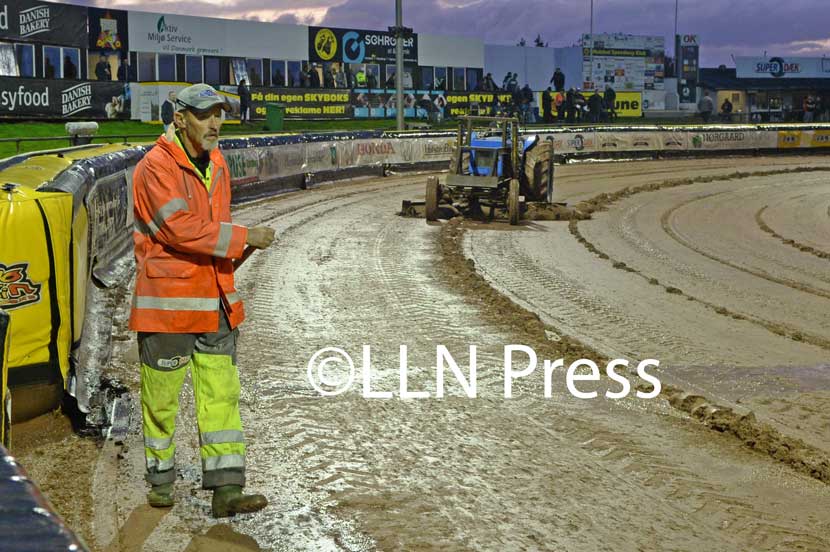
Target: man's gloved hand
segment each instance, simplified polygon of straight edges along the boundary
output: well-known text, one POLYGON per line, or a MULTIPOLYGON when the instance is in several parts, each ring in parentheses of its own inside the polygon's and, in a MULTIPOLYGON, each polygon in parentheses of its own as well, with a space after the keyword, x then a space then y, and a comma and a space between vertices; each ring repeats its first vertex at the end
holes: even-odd
POLYGON ((248 231, 246 244, 261 249, 265 249, 271 245, 275 238, 275 230, 266 226, 258 226, 256 227, 248 228, 248 231))

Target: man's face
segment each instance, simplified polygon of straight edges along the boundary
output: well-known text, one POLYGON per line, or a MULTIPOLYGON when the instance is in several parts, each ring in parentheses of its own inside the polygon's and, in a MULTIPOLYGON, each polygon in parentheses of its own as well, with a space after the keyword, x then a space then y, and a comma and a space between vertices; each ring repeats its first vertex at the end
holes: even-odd
POLYGON ((193 112, 189 110, 182 111, 175 114, 176 125, 183 133, 192 146, 200 153, 213 151, 218 145, 220 130, 223 122, 221 105, 216 105, 208 110, 197 112, 193 112))

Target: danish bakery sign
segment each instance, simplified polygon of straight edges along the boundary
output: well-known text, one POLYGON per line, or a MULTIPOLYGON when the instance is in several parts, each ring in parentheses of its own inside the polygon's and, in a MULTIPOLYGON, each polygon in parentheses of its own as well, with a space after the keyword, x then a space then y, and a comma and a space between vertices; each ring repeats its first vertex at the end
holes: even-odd
POLYGON ((29 0, 0 0, 0 40, 23 41, 82 47, 86 47, 87 27, 87 8, 83 7, 45 2, 36 2, 29 0))
POLYGON ((793 78, 830 78, 830 71, 826 71, 828 64, 826 58, 815 58, 793 57, 774 56, 761 58, 755 57, 736 57, 736 77, 741 78, 766 78, 770 79, 793 78))

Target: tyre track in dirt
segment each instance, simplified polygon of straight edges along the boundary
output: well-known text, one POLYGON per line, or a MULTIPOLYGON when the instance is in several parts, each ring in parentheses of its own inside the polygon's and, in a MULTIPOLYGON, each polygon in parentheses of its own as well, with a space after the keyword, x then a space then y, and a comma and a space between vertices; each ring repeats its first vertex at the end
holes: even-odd
MULTIPOLYGON (((751 320, 779 335, 783 335, 827 349, 830 345, 823 328, 830 324, 829 316, 814 302, 826 300, 822 274, 824 262, 782 246, 761 232, 756 232, 755 248, 770 248, 755 259, 766 258, 766 269, 748 268, 739 254, 734 261, 709 252, 709 249, 721 247, 720 241, 729 244, 731 236, 728 228, 719 233, 720 237, 694 238, 696 221, 702 219, 700 226, 711 229, 717 223, 693 212, 684 212, 682 226, 672 218, 673 214, 687 205, 729 196, 731 188, 743 189, 740 181, 723 181, 660 191, 626 199, 609 212, 599 215, 597 223, 579 224, 577 234, 584 238, 587 247, 612 255, 614 261, 697 300, 723 315, 751 320), (797 266, 800 259, 804 266, 797 266)), ((724 226, 737 225, 736 218, 721 217, 724 226)), ((741 242, 741 250, 751 246, 743 245, 748 239, 732 238, 732 242, 741 242)), ((735 207, 740 212, 741 201, 735 207)), ((813 361, 821 362, 826 356, 813 361)))
POLYGON ((779 243, 772 243, 757 232, 758 228, 732 227, 728 225, 719 233, 720 241, 716 243, 705 227, 714 224, 718 219, 725 220, 724 211, 732 205, 734 219, 741 217, 745 223, 752 216, 746 212, 746 203, 752 200, 749 194, 756 195, 763 190, 763 186, 753 187, 749 189, 719 192, 688 198, 665 211, 660 220, 664 230, 669 236, 696 253, 737 270, 823 298, 830 298, 830 279, 827 274, 827 263, 806 258, 801 251, 781 247, 779 243))
POLYGON ((787 243, 791 241, 823 253, 830 253, 830 192, 814 192, 809 194, 805 193, 782 193, 773 201, 764 206, 764 223, 774 235, 779 236, 787 243))
MULTIPOLYGON (((514 258, 529 254, 530 260, 522 260, 522 268, 505 277, 504 254, 487 257, 484 233, 469 232, 467 238, 477 252, 473 257, 480 272, 512 296, 529 296, 535 290, 536 297, 525 303, 535 312, 546 313, 565 308, 570 297, 545 288, 563 272, 571 274, 575 289, 580 286, 598 302, 616 306, 621 312, 636 311, 640 300, 653 307, 657 324, 665 311, 681 313, 665 331, 681 331, 710 353, 703 366, 747 366, 742 372, 693 366, 702 359, 684 350, 664 350, 656 357, 670 361, 662 373, 685 388, 710 397, 745 413, 751 408, 783 431, 824 449, 830 441, 828 418, 823 412, 828 401, 826 376, 819 369, 760 369, 752 366, 810 366, 827 361, 826 351, 803 346, 806 340, 826 347, 826 342, 814 332, 826 325, 820 307, 799 320, 796 311, 785 307, 783 311, 769 307, 770 294, 759 295, 751 307, 736 300, 747 294, 731 288, 740 286, 697 262, 689 264, 689 255, 665 246, 665 240, 655 242, 654 222, 667 209, 691 197, 698 198, 722 191, 717 189, 723 183, 713 182, 624 196, 608 213, 600 213, 594 221, 571 222, 572 232, 590 251, 618 270, 611 274, 599 264, 584 262, 584 254, 572 250, 567 234, 553 230, 557 225, 542 224, 555 235, 535 242, 538 232, 518 233, 505 257, 514 258), (717 317, 706 322, 693 314, 697 307, 684 300, 691 298, 708 307, 717 317), (789 311, 790 327, 758 317, 758 311, 763 315, 770 311, 773 321, 789 311), (750 328, 749 321, 791 340, 781 339, 750 328), (717 304, 710 301, 712 288, 730 287, 730 292, 716 295, 717 304), (542 267, 541 275, 527 269, 528 264, 542 267), (688 291, 695 280, 701 284, 688 291), (718 342, 726 346, 715 352, 718 342), (523 281, 525 273, 534 277, 523 281)), ((608 329, 588 315, 583 333, 593 334, 613 347, 618 328, 608 329)), ((787 250, 767 255, 774 261, 803 254, 776 243, 774 247, 787 250)), ((807 180, 820 181, 824 175, 793 175, 794 186, 814 186, 807 180)), ((655 349, 649 334, 639 343, 640 356, 655 349)), ((696 218, 690 214, 683 221, 687 230, 696 218)), ((782 186, 773 192, 791 195, 795 192, 782 186)), ((743 218, 752 218, 752 209, 743 207, 743 218)), ((752 289, 753 283, 749 280, 739 287, 752 289)), ((811 272, 821 278, 818 264, 811 272)), ((620 175, 625 178, 628 168, 620 168, 620 175)), ((713 226, 713 220, 705 220, 700 224, 713 226)), ((808 227, 816 221, 798 221, 808 227)))
MULTIPOLYGON (((380 549, 534 549, 602 550, 616 540, 615 549, 687 549, 695 543, 723 550, 741 550, 750 543, 774 550, 799 542, 808 550, 825 546, 821 519, 803 524, 777 519, 775 512, 760 506, 734 481, 710 477, 713 462, 721 473, 763 473, 764 485, 771 484, 774 466, 726 441, 712 445, 711 438, 658 408, 656 412, 636 402, 604 408, 572 401, 539 401, 532 396, 539 384, 524 386, 519 401, 503 401, 486 385, 477 401, 451 396, 442 401, 365 400, 353 392, 328 401, 303 395, 303 359, 318 347, 337 342, 353 352, 367 340, 380 350, 373 357, 373 380, 381 389, 397 378, 397 343, 408 343, 413 388, 434 389, 427 380, 436 342, 445 342, 454 354, 471 339, 483 349, 503 344, 509 333, 476 317, 475 307, 443 285, 436 276, 434 247, 438 229, 390 214, 401 199, 397 190, 356 201, 280 234, 283 247, 266 253, 249 267, 257 288, 247 289, 252 327, 246 333, 257 345, 241 346, 247 365, 260 365, 255 405, 247 416, 253 465, 281 460, 268 474, 254 474, 261 488, 290 474, 307 495, 314 524, 333 512, 353 521, 376 540, 380 549), (639 514, 628 495, 655 505, 648 531, 630 531, 620 538, 612 527, 636 527, 639 514), (586 497, 596 519, 608 518, 610 528, 585 519, 586 497), (290 328, 296 312, 303 312, 305 325, 290 328), (668 476, 679 462, 689 477, 668 476), (291 269, 304 271, 300 276, 280 275, 291 269), (267 427, 255 420, 268 413, 267 427), (641 434, 631 435, 631 427, 641 428, 641 434), (706 469, 695 463, 705 457, 706 469)), ((267 545, 273 529, 253 516, 239 526, 267 545)), ((826 489, 787 473, 785 479, 798 485, 821 502, 826 489)), ((495 350, 481 354, 481 365, 500 357, 495 350)))
MULTIPOLYGON (((478 299, 458 292, 443 279, 435 246, 440 228, 392 215, 403 198, 422 194, 423 176, 306 192, 236 209, 235 220, 244 224, 264 222, 277 229, 278 246, 256 255, 239 271, 239 285, 249 313, 240 342, 241 404, 249 446, 249 487, 266 493, 272 503, 264 512, 232 520, 227 527, 256 538, 260 546, 275 550, 543 550, 792 550, 823 550, 830 547, 830 499, 826 486, 787 471, 727 439, 689 424, 668 407, 636 400, 587 402, 569 399, 560 378, 555 378, 553 399, 541 399, 541 381, 528 379, 519 386, 513 401, 500 398, 500 347, 524 336, 509 317, 497 324, 480 316, 478 299), (447 398, 439 400, 365 400, 355 391, 333 398, 319 398, 305 380, 305 363, 314 351, 325 345, 341 345, 358 360, 361 344, 373 344, 373 387, 397 389, 398 343, 410 345, 410 389, 434 390, 435 344, 443 342, 463 365, 468 343, 479 344, 480 398, 464 398, 450 375, 447 398), (645 519, 643 503, 654 505, 645 519)), ((147 538, 144 550, 167 550, 184 535, 209 532, 209 494, 177 487, 177 505, 147 538)), ((177 438, 179 462, 188 487, 198 483, 198 440, 187 386, 177 438)), ((134 428, 123 472, 138 504, 143 500, 140 433, 134 428)))
POLYGON ((830 252, 821 250, 814 247, 779 234, 768 225, 764 219, 764 212, 768 209, 769 205, 765 205, 756 212, 755 219, 760 229, 765 232, 776 238, 786 245, 792 246, 800 251, 808 253, 822 259, 830 260, 830 252))

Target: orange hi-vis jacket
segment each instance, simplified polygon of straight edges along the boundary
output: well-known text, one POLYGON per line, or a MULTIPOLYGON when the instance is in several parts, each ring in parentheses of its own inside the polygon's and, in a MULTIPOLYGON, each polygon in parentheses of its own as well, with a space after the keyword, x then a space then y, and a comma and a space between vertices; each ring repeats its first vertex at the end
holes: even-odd
POLYGON ((153 148, 136 166, 133 179, 135 228, 134 238, 137 273, 129 329, 142 332, 181 333, 208 333, 218 331, 220 310, 224 306, 232 329, 244 320, 243 304, 234 286, 233 259, 241 257, 247 240, 247 228, 231 224, 230 206, 231 194, 229 169, 218 147, 211 152, 210 165, 204 178, 193 165, 172 132, 160 137, 153 148))

